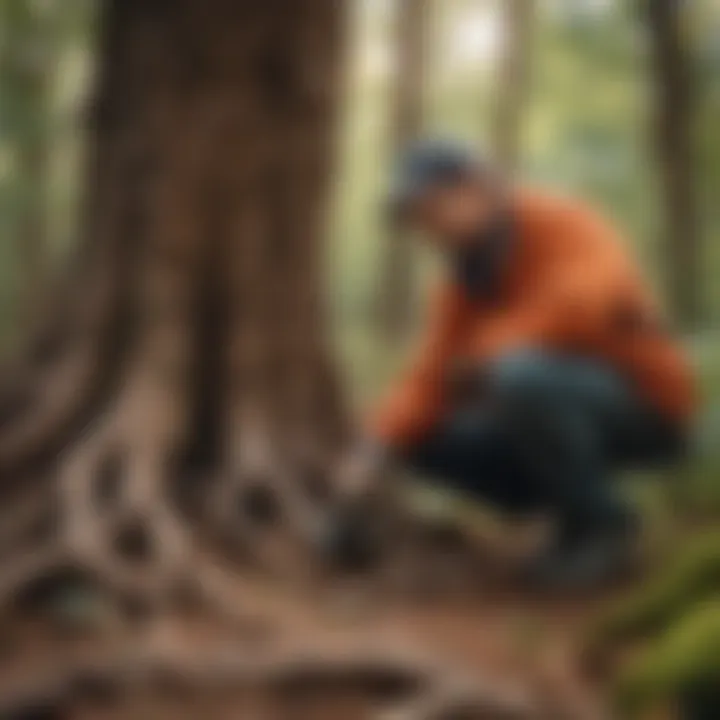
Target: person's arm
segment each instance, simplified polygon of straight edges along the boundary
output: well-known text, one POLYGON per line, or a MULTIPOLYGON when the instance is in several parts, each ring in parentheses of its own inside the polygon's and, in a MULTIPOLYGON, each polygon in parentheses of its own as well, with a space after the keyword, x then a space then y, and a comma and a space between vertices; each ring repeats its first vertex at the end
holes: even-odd
POLYGON ((458 289, 447 283, 438 288, 431 304, 429 324, 420 347, 406 372, 397 385, 372 413, 366 425, 361 428, 358 438, 343 457, 336 473, 337 487, 341 499, 348 501, 370 495, 376 487, 394 453, 431 426, 442 408, 446 370, 467 313, 466 300, 458 289))
POLYGON ((372 413, 367 428, 368 436, 380 445, 391 448, 400 448, 423 435, 438 419, 443 406, 447 371, 456 349, 458 340, 471 312, 467 298, 451 281, 446 281, 437 291, 431 306, 427 330, 415 357, 397 385, 372 413))

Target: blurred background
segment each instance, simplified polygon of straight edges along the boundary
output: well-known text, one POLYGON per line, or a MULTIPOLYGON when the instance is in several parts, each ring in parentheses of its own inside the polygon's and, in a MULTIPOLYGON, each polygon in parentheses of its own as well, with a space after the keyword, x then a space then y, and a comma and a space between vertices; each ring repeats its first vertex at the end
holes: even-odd
MULTIPOLYGON (((615 220, 661 292, 674 323, 690 349, 702 382, 703 404, 692 462, 666 485, 644 477, 628 485, 646 506, 653 540, 663 547, 689 541, 689 530, 710 529, 720 516, 720 4, 715 0, 672 0, 649 2, 615 0, 353 0, 350 45, 326 264, 327 289, 336 345, 359 410, 374 399, 403 362, 421 323, 426 287, 435 270, 433 260, 409 242, 389 242, 381 205, 389 161, 400 146, 419 134, 458 136, 495 158, 511 176, 586 197, 615 220)), ((92 0, 0 0, 0 348, 10 354, 27 326, 36 317, 38 300, 78 238, 84 120, 93 73, 98 4, 92 0)), ((710 585, 716 601, 720 571, 720 539, 715 537, 687 562, 712 569, 710 585)), ((695 570, 678 572, 683 591, 670 591, 670 604, 694 600, 695 570)), ((720 610, 716 604, 692 632, 705 636, 713 624, 716 650, 720 639, 720 610)), ((612 623, 613 631, 633 626, 625 615, 612 623)))
MULTIPOLYGON (((430 271, 418 248, 408 247, 402 262, 388 256, 380 204, 390 158, 407 141, 420 133, 460 137, 502 161, 523 179, 585 196, 606 211, 622 227, 648 272, 665 291, 667 302, 679 325, 704 348, 720 322, 720 251, 717 240, 720 225, 720 9, 714 0, 680 0, 658 14, 649 4, 606 0, 503 2, 499 0, 356 0, 352 5, 350 54, 341 131, 341 161, 337 171, 328 278, 338 337, 347 353, 354 386, 369 396, 381 385, 399 347, 398 338, 411 337, 422 314, 423 285, 430 271), (387 264, 399 274, 392 301, 387 298, 387 264), (383 325, 394 324, 390 348, 383 348, 383 325)), ((0 285, 0 336, 4 348, 12 345, 42 285, 76 237, 83 148, 83 115, 93 72, 97 5, 94 0, 2 0, 0 23, 0 247, 3 281, 0 285)))
MULTIPOLYGON (((718 122, 720 118, 720 9, 716 3, 700 0, 672 3, 677 47, 657 35, 667 32, 653 24, 644 3, 598 0, 519 2, 486 2, 469 0, 427 1, 414 11, 426 13, 420 46, 410 63, 420 78, 416 98, 409 98, 403 62, 402 43, 412 43, 413 26, 397 3, 381 0, 356 2, 355 40, 345 116, 344 147, 332 244, 333 301, 343 333, 371 325, 383 284, 383 231, 377 203, 384 186, 388 159, 402 139, 419 132, 457 136, 472 142, 490 155, 505 156, 522 179, 584 196, 606 211, 624 230, 647 271, 666 292, 666 299, 679 324, 692 334, 710 333, 720 320, 720 297, 716 280, 720 268, 719 229, 720 168, 718 122), (668 175, 679 176, 693 188, 678 190, 668 175), (675 252, 681 251, 691 260, 679 265, 675 252), (675 275, 692 272, 692 280, 675 275)), ((419 280, 399 282, 413 299, 397 298, 397 303, 412 307, 402 320, 411 327, 421 312, 423 264, 413 259, 419 280)), ((371 343, 358 339, 351 358, 363 352, 371 343)), ((356 363, 358 373, 369 367, 370 360, 356 363)), ((373 387, 373 374, 360 380, 373 387)))

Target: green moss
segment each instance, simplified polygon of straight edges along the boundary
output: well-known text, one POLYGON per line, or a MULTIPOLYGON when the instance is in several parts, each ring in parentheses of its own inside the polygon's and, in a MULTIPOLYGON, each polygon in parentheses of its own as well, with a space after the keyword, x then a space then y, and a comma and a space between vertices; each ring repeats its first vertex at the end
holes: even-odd
POLYGON ((615 694, 618 710, 622 717, 636 717, 651 704, 660 701, 677 701, 691 694, 697 687, 717 687, 720 682, 720 593, 716 598, 699 604, 673 625, 656 640, 650 643, 641 656, 630 663, 622 673, 618 681, 615 694))
POLYGON ((708 598, 720 597, 720 532, 714 531, 705 534, 695 540, 668 564, 668 568, 631 597, 623 601, 599 621, 590 637, 593 644, 606 644, 634 638, 649 637, 683 615, 687 609, 708 598))
POLYGON ((597 624, 592 638, 595 648, 640 639, 644 642, 642 653, 625 664, 615 681, 614 696, 616 700, 618 717, 639 718, 642 712, 657 704, 669 703, 676 704, 693 697, 696 688, 720 686, 720 531, 710 531, 694 539, 663 567, 659 575, 613 609, 597 624))

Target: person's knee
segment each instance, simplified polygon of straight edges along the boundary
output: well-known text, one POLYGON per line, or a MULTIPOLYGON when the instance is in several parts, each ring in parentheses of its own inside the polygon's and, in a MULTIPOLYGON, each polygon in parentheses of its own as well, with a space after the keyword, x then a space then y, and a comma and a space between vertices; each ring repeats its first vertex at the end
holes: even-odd
POLYGON ((558 398, 559 391, 558 384, 559 369, 551 356, 539 350, 526 349, 503 356, 495 361, 490 368, 490 384, 492 393, 501 402, 516 409, 551 410, 558 398))

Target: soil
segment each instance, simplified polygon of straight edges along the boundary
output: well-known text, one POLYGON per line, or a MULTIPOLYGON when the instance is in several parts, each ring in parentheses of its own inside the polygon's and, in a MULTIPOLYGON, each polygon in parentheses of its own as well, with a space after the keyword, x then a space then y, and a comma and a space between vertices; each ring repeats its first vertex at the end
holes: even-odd
MULTIPOLYGON (((251 617, 233 624, 189 610, 130 625, 103 618, 96 627, 67 626, 62 618, 50 623, 46 617, 15 621, 3 631, 4 660, 0 661, 0 717, 81 720, 161 719, 334 720, 438 720, 454 718, 546 718, 550 720, 591 720, 604 717, 598 686, 584 675, 578 655, 584 627, 609 595, 575 600, 530 597, 512 589, 487 588, 439 597, 396 597, 369 589, 361 581, 310 594, 258 583, 252 587, 255 608, 264 601, 275 614, 282 610, 282 624, 264 626, 251 617)), ((238 607, 248 598, 248 585, 238 589, 238 607)))

